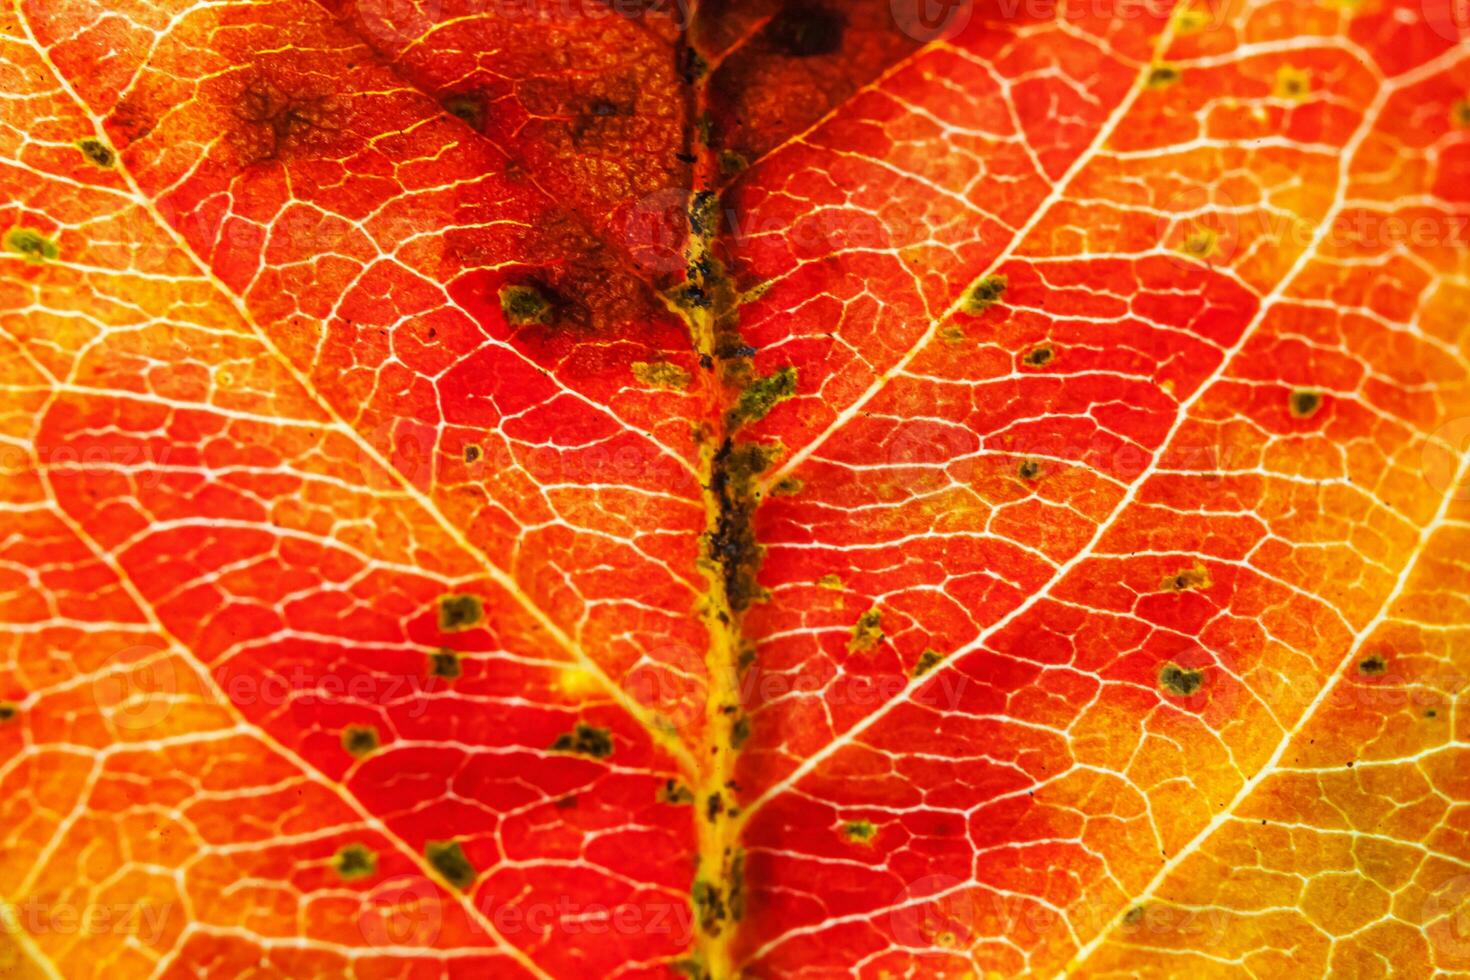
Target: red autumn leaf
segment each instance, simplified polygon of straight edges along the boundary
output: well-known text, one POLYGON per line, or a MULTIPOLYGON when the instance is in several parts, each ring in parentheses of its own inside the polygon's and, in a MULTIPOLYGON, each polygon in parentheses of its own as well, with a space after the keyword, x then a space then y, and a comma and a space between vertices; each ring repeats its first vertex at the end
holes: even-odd
POLYGON ((1466 448, 1470 443, 1470 27, 1450 0, 1256 4, 894 0, 255 0, 18 0, 3 16, 0 508, 3 961, 17 977, 1264 975, 1427 975, 1470 969, 1470 770, 1464 749, 1466 448))

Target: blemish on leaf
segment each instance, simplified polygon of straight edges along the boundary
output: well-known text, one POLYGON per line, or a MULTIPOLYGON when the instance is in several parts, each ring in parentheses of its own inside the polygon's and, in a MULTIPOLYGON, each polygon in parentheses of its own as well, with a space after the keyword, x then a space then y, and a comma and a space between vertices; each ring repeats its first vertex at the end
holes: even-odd
POLYGON ((827 574, 817 581, 817 585, 824 589, 840 591, 845 587, 842 578, 835 574, 827 574))
POLYGON ((842 13, 818 4, 797 0, 789 3, 766 25, 763 32, 766 40, 779 53, 792 57, 807 57, 829 54, 840 50, 846 25, 846 18, 842 13))
POLYGON ((1196 258, 1203 259, 1210 257, 1215 253, 1218 242, 1218 235, 1212 228, 1198 228, 1185 236, 1178 249, 1185 254, 1196 258))
POLYGON ((484 97, 474 91, 449 95, 442 104, 446 112, 462 121, 477 132, 483 131, 486 114, 486 107, 484 97))
POLYGON ((475 444, 465 444, 463 451, 463 457, 466 463, 474 463, 480 460, 483 454, 481 447, 475 444))
POLYGON ((1380 654, 1374 654, 1359 661, 1358 668, 1361 673, 1367 675, 1379 675, 1385 672, 1387 668, 1387 660, 1380 654))
POLYGON ((1311 72, 1283 64, 1277 71, 1273 87, 1273 93, 1277 98, 1294 101, 1300 101, 1306 98, 1310 91, 1311 83, 1311 72))
POLYGON ((1007 278, 1002 275, 988 275, 975 284, 966 295, 963 304, 965 309, 972 314, 981 313, 997 303, 1007 289, 1007 278))
POLYGON ((1199 563, 1192 568, 1183 570, 1175 574, 1165 576, 1160 582, 1160 591, 1181 591, 1210 588, 1212 582, 1208 569, 1199 563))
POLYGON ((534 324, 548 324, 552 318, 552 304, 539 288, 531 284, 505 285, 498 291, 501 307, 508 323, 513 326, 522 326, 534 324))
POLYGON ((730 743, 732 750, 739 751, 751 734, 751 728, 749 718, 743 715, 732 724, 730 731, 730 743))
POLYGON ((100 168, 109 169, 115 165, 116 156, 113 150, 102 140, 94 137, 89 137, 77 141, 75 145, 85 158, 94 165, 100 168))
POLYGON ((860 820, 845 823, 842 829, 843 835, 850 841, 862 844, 870 844, 876 835, 876 828, 870 821, 860 820))
POLYGON ((18 716, 20 710, 19 705, 12 701, 4 701, 0 703, 0 724, 6 723, 11 721, 18 716))
POLYGON ((1168 694, 1183 697, 1191 696, 1198 691, 1203 682, 1203 671, 1195 669, 1187 669, 1172 663, 1163 666, 1159 675, 1159 687, 1168 694))
POLYGON ((479 597, 469 594, 448 594, 439 599, 439 629, 444 632, 452 632, 470 629, 478 625, 483 620, 483 604, 479 597))
POLYGON ((1146 80, 1147 87, 1154 90, 1166 88, 1175 84, 1180 80, 1181 74, 1177 68, 1167 65, 1157 65, 1152 67, 1146 80))
POLYGON ((727 416, 727 428, 732 431, 745 423, 756 421, 764 417, 774 405, 793 396, 796 391, 797 374, 795 367, 787 366, 772 374, 757 378, 748 383, 740 393, 738 400, 727 416))
POLYGON ((715 457, 710 489, 719 503, 719 518, 708 543, 710 555, 723 572, 726 598, 733 612, 741 613, 754 602, 764 599, 766 592, 756 581, 764 549, 757 541, 752 523, 753 512, 758 501, 752 487, 754 478, 770 466, 782 451, 780 447, 753 443, 735 444, 728 438, 715 457))
POLYGON ((745 170, 749 165, 747 160, 741 153, 728 149, 724 149, 719 152, 717 160, 720 172, 725 176, 732 176, 745 170))
POLYGON ((343 880, 355 880, 373 875, 377 868, 377 853, 361 844, 356 843, 342 847, 333 858, 333 868, 343 880))
POLYGON ((436 651, 430 654, 428 660, 429 675, 453 680, 461 676, 462 670, 460 655, 452 650, 445 648, 436 651))
POLYGON ((1322 406, 1322 393, 1313 390, 1303 389, 1298 389, 1291 392, 1289 399, 1289 408, 1292 415, 1298 418, 1308 418, 1316 414, 1322 406))
POLYGON ((1453 105, 1451 111, 1451 119, 1453 124, 1459 127, 1470 127, 1470 99, 1459 99, 1453 105))
POLYGON ((713 883, 702 880, 695 880, 691 894, 694 909, 702 931, 708 935, 718 936, 728 915, 721 889, 713 883))
POLYGON ((1177 34, 1186 36, 1200 32, 1210 25, 1211 18, 1208 12, 1192 7, 1181 7, 1175 11, 1175 29, 1177 34))
POLYGON ((884 634, 881 628, 882 614, 880 608, 874 607, 862 613, 852 630, 851 637, 847 645, 848 652, 869 652, 883 639, 884 634))
POLYGON ((597 758, 604 758, 610 755, 614 748, 609 728, 598 728, 578 721, 573 731, 559 735, 550 747, 550 751, 572 753, 597 758))
POLYGON ((352 756, 360 758, 370 753, 378 748, 380 743, 379 736, 376 727, 353 725, 345 728, 342 733, 341 743, 344 749, 352 756))
POLYGON ((24 227, 17 227, 9 230, 5 236, 4 243, 7 250, 25 257, 27 261, 38 263, 53 260, 59 257, 59 249, 55 242, 35 229, 24 227))
POLYGON ((772 487, 770 492, 774 496, 787 496, 799 493, 802 489, 804 485, 803 481, 795 477, 788 476, 780 480, 772 487))
POLYGON ((477 872, 470 863, 458 841, 430 841, 425 844, 425 857, 433 868, 449 883, 462 890, 466 889, 476 878, 477 872))
POLYGON ((1124 917, 1124 923, 1131 926, 1137 924, 1144 918, 1145 910, 1143 905, 1131 907, 1124 917))
POLYGON ((944 656, 932 649, 926 649, 922 653, 913 671, 913 677, 917 678, 923 676, 944 660, 944 656))
POLYGON ((232 136, 242 159, 249 164, 278 159, 287 152, 310 148, 333 138, 344 128, 344 110, 337 100, 329 96, 306 91, 289 91, 268 78, 256 78, 240 93, 234 111, 243 124, 232 136))
POLYGON ((1031 481, 1035 480, 1040 476, 1042 467, 1040 461, 1033 459, 1025 459, 1020 462, 1017 468, 1017 474, 1022 480, 1031 481))
POLYGON ((1028 351, 1021 359, 1024 366, 1035 368, 1044 366, 1052 361, 1055 355, 1054 349, 1049 346, 1038 346, 1028 351))
POLYGON ((694 794, 685 786, 676 780, 668 779, 659 789, 657 793, 657 800, 662 803, 673 805, 692 805, 694 801, 694 794))
POLYGON ((677 365, 667 362, 640 362, 632 363, 632 372, 637 380, 649 387, 673 389, 685 389, 690 381, 690 374, 677 365))

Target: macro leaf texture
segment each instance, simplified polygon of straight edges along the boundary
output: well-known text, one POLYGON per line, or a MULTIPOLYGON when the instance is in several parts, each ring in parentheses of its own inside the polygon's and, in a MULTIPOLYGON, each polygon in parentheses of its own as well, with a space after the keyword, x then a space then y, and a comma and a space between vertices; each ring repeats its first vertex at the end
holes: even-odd
POLYGON ((1470 16, 1453 0, 7 0, 0 50, 0 973, 18 978, 1347 977, 1470 976, 1470 16))

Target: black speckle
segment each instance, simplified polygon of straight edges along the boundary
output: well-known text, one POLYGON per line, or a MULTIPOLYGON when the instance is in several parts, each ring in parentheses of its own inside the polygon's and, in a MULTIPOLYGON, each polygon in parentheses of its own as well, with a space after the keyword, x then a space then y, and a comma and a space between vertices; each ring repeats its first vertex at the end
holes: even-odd
POLYGON ((1359 671, 1366 675, 1375 675, 1382 674, 1387 668, 1387 664, 1386 660, 1382 655, 1374 654, 1359 661, 1358 666, 1359 671))
POLYGON ((1022 359, 1022 363, 1028 367, 1041 367, 1052 361, 1055 355, 1053 349, 1048 346, 1039 346, 1027 352, 1022 359))
POLYGON ((429 655, 429 673, 433 676, 451 679, 461 677, 462 669, 459 654, 449 649, 440 649, 429 655))
POLYGON ((105 142, 96 138, 85 138, 77 142, 76 146, 86 159, 96 166, 106 169, 113 167, 116 161, 115 153, 105 142))
POLYGON ((1033 481, 1039 477, 1041 470, 1041 465, 1039 461, 1032 459, 1027 459, 1021 461, 1017 468, 1017 473, 1020 478, 1027 481, 1033 481))
POLYGON ((1316 414, 1322 405, 1322 396, 1319 392, 1303 389, 1297 389, 1292 392, 1289 398, 1289 407, 1292 415, 1298 418, 1307 418, 1316 414))
POLYGON ((479 624, 483 617, 483 606, 481 600, 476 596, 468 594, 452 594, 441 597, 439 604, 439 627, 441 631, 448 632, 470 629, 479 624))
POLYGON ((8 722, 14 719, 19 713, 19 706, 12 701, 0 702, 0 723, 8 722))
POLYGON ((801 2, 793 2, 786 5, 764 28, 765 39, 779 53, 793 57, 807 57, 830 54, 840 50, 847 19, 841 13, 816 4, 801 2))
POLYGON ((465 463, 473 463, 478 461, 482 455, 482 451, 480 447, 474 444, 466 444, 463 451, 465 463))
POLYGON ((561 734, 551 745, 551 751, 585 755, 595 758, 605 758, 613 752, 613 744, 609 729, 592 727, 578 721, 573 732, 561 734))

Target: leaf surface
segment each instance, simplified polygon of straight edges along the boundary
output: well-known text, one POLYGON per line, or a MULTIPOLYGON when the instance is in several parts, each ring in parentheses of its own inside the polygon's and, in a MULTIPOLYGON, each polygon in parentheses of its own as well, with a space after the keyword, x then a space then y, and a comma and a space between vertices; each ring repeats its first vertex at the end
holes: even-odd
POLYGON ((993 0, 926 35, 901 2, 676 5, 277 0, 211 3, 19 0, 5 15, 0 173, 7 200, 0 305, 3 719, 5 960, 21 976, 430 976, 1355 975, 1447 973, 1470 966, 1459 910, 1470 889, 1462 723, 1464 588, 1470 54, 1448 9, 1403 3, 1028 8, 993 0))

